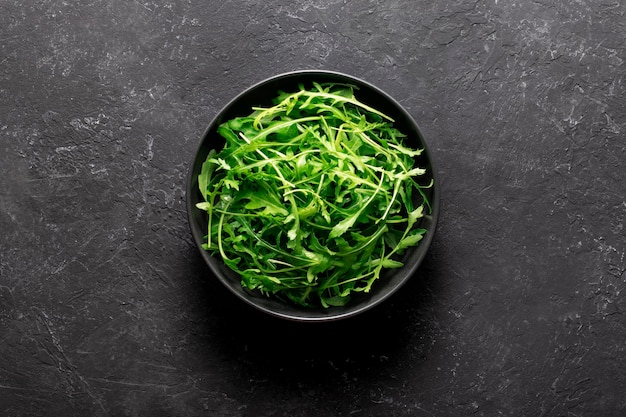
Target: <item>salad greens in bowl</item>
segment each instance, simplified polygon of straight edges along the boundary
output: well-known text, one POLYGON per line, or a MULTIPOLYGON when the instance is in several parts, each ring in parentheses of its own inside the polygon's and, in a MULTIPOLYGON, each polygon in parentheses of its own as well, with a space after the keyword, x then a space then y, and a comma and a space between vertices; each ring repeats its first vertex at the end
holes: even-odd
POLYGON ((299 321, 326 321, 349 317, 376 306, 399 289, 415 272, 423 260, 433 238, 439 210, 438 184, 432 162, 422 135, 415 121, 394 99, 373 85, 348 75, 327 71, 297 71, 272 77, 247 89, 228 104, 210 124, 203 136, 190 169, 187 185, 187 209, 192 234, 202 256, 215 276, 239 298, 262 311, 278 317, 299 321))

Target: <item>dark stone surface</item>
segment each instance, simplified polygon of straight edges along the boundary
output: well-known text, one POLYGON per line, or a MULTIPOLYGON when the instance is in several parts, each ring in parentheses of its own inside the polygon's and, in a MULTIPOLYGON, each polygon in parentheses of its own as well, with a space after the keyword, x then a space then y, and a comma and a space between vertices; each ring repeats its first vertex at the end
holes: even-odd
POLYGON ((626 416, 626 265, 625 261, 626 163, 626 7, 621 0, 538 1, 393 0, 99 1, 73 2, 4 0, 0 5, 0 412, 1 416, 626 416), (259 315, 234 298, 211 277, 191 241, 184 206, 185 175, 200 136, 212 117, 241 89, 276 73, 305 68, 330 69, 361 77, 387 91, 412 113, 425 133, 441 175, 442 215, 435 242, 425 264, 407 286, 387 303, 356 319, 322 326, 297 325, 259 315))

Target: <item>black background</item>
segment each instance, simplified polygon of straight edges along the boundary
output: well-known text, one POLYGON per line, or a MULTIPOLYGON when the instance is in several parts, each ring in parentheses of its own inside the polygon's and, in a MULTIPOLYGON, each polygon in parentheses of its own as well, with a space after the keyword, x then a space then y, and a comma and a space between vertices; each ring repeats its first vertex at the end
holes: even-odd
POLYGON ((0 415, 15 416, 622 416, 626 411, 626 277, 624 215, 626 208, 625 5, 620 1, 397 0, 93 1, 77 2, 4 0, 0 10, 0 415), (420 124, 439 172, 442 210, 434 245, 416 276, 390 300, 358 318, 324 325, 296 324, 264 316, 243 305, 210 275, 191 239, 186 215, 184 188, 188 168, 203 131, 217 112, 242 90, 272 75, 298 69, 339 70, 374 84, 398 100, 420 124))

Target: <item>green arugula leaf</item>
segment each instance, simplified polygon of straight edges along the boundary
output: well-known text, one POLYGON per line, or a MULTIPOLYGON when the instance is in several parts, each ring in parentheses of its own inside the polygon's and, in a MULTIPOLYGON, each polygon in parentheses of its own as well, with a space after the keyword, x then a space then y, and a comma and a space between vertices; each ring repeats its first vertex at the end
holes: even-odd
POLYGON ((417 245, 417 243, 423 239, 423 231, 419 230, 415 234, 411 234, 403 238, 398 244, 396 249, 397 251, 401 251, 409 247, 417 245))
POLYGON ((287 216, 289 213, 287 209, 277 200, 266 195, 249 193, 244 198, 250 201, 244 205, 244 209, 255 211, 255 214, 261 216, 274 215, 287 216), (258 209, 263 209, 259 211, 258 209))

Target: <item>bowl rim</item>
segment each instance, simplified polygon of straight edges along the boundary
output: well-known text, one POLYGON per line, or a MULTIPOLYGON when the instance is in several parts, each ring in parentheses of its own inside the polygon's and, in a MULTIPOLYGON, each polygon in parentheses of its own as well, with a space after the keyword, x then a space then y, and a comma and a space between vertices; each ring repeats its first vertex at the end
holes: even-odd
POLYGON ((304 69, 280 73, 266 78, 250 85, 242 90, 224 106, 216 112, 202 134, 193 154, 193 158, 190 163, 186 178, 185 196, 188 222, 195 245, 211 272, 230 292, 250 306, 271 316, 297 322, 325 322, 341 320, 358 315, 375 307, 387 300, 409 281, 421 265, 432 244, 439 219, 440 205, 440 192, 439 175, 429 147, 417 122, 405 108, 394 98, 377 86, 358 77, 337 71, 318 69, 304 69), (277 82, 283 79, 302 76, 334 77, 361 87, 366 87, 382 97, 399 112, 417 133, 423 149, 423 153, 430 167, 430 176, 433 180, 429 201, 431 212, 426 216, 430 218, 430 225, 419 245, 414 248, 425 247, 419 253, 416 260, 409 266, 402 267, 405 276, 394 286, 386 291, 379 297, 357 307, 344 309, 339 307, 333 312, 334 307, 324 309, 325 315, 313 315, 307 314, 315 311, 319 313, 320 309, 311 309, 301 308, 302 315, 278 311, 256 302, 252 298, 245 296, 243 292, 237 291, 229 280, 220 270, 226 267, 219 260, 201 247, 204 235, 199 233, 194 227, 193 211, 197 209, 192 201, 191 194, 196 192, 195 188, 194 179, 197 175, 194 170, 198 157, 209 135, 217 126, 223 115, 229 111, 243 98, 251 92, 268 84, 277 82))

